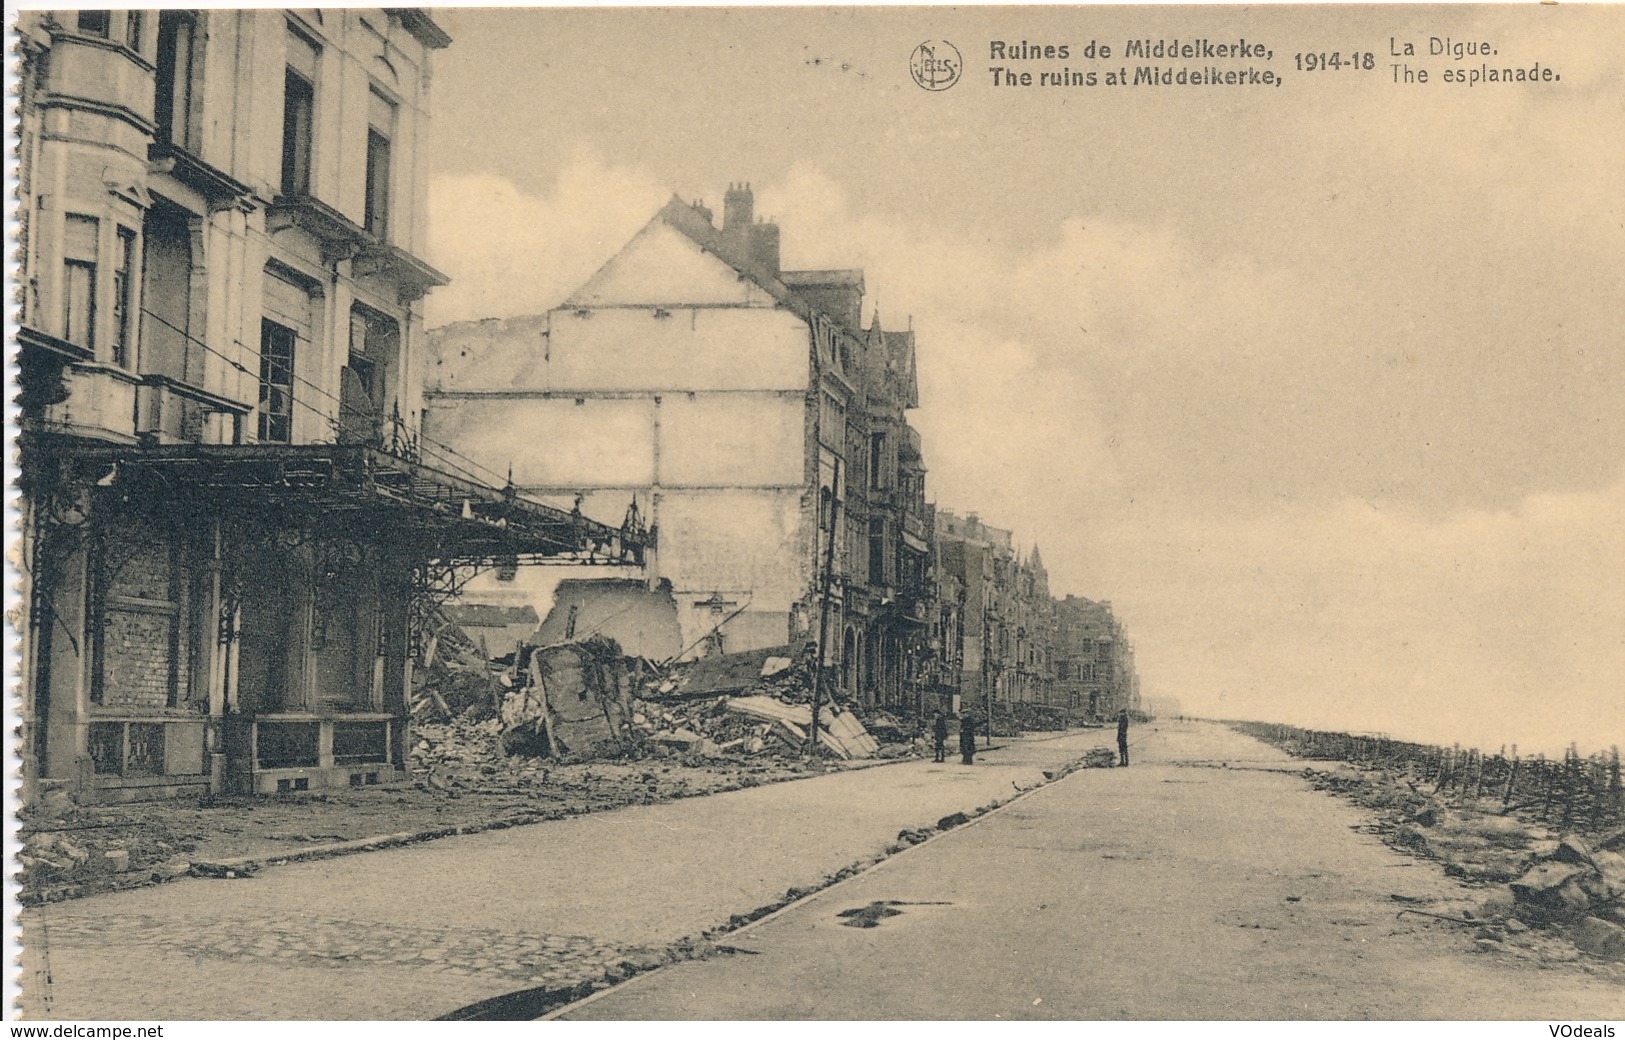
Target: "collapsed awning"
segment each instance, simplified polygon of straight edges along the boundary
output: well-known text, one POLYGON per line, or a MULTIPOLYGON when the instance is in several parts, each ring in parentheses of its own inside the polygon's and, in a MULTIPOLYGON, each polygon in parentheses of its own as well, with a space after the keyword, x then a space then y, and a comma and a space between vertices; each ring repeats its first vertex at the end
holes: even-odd
POLYGON ((583 563, 640 565, 653 537, 632 512, 619 528, 518 496, 511 488, 499 489, 365 445, 263 445, 87 446, 80 444, 62 454, 99 487, 181 499, 195 513, 304 525, 326 532, 360 535, 445 563, 583 563))

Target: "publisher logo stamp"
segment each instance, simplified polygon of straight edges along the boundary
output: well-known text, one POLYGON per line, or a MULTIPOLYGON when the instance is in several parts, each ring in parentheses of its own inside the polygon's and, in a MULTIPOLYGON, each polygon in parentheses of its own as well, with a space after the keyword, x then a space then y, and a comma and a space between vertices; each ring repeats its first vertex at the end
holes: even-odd
POLYGON ((917 85, 926 90, 935 91, 947 90, 960 80, 963 69, 963 60, 957 48, 947 40, 928 40, 916 47, 911 56, 909 65, 911 74, 917 85))

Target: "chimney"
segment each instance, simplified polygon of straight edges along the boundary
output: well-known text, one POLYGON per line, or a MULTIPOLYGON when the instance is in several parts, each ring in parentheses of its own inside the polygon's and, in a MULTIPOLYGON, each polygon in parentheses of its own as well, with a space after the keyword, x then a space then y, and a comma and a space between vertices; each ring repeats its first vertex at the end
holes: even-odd
POLYGON ((754 224, 750 229, 750 242, 749 255, 753 265, 776 278, 780 272, 780 227, 771 221, 754 224))
POLYGON ((691 203, 691 208, 709 225, 713 224, 714 216, 713 211, 705 205, 704 200, 696 200, 691 203))
POLYGON ((736 185, 731 183, 724 197, 723 233, 743 237, 749 233, 754 223, 754 201, 752 191, 748 183, 736 185))

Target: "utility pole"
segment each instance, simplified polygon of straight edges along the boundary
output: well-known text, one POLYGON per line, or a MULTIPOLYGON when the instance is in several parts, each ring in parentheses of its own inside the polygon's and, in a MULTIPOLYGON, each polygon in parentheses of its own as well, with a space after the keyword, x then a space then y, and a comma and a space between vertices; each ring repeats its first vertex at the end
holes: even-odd
POLYGON ((827 539, 826 558, 822 576, 818 650, 812 691, 811 724, 808 736, 809 754, 817 755, 820 706, 827 659, 828 626, 835 554, 836 534, 838 530, 842 457, 835 455, 830 501, 830 523, 827 539))
POLYGON ((991 748, 992 742, 991 734, 995 696, 995 689, 998 683, 1001 670, 997 662, 993 659, 994 641, 994 627, 993 622, 997 620, 989 609, 984 606, 983 649, 984 685, 986 716, 984 737, 986 746, 991 748))

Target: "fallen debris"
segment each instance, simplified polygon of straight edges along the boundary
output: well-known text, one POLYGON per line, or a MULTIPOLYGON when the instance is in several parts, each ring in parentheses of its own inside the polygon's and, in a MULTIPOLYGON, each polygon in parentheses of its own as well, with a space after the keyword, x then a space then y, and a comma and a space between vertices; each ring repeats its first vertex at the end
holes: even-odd
POLYGON ((500 708, 502 745, 509 754, 535 754, 556 758, 565 753, 589 754, 600 745, 626 738, 633 719, 628 688, 629 663, 614 640, 599 635, 585 641, 537 648, 522 645, 515 653, 512 668, 503 678, 507 689, 500 708))
POLYGON ((1593 916, 1587 916, 1578 921, 1569 932, 1570 939, 1581 951, 1604 960, 1625 961, 1625 925, 1593 916))
MULTIPOLYGON (((1475 912, 1459 917, 1411 909, 1400 911, 1480 926, 1479 941, 1493 944, 1534 931, 1554 939, 1572 960, 1574 947, 1591 957, 1617 961, 1620 938, 1614 929, 1625 927, 1625 856, 1614 849, 1625 844, 1625 831, 1611 831, 1585 836, 1573 831, 1554 833, 1544 821, 1531 818, 1499 797, 1451 796, 1416 782, 1415 777, 1391 770, 1340 763, 1328 769, 1310 768, 1302 773, 1315 787, 1346 797, 1376 813, 1376 823, 1364 827, 1403 852, 1439 862, 1446 874, 1473 885, 1493 886, 1475 912)), ((1413 903, 1422 901, 1394 893, 1395 901, 1413 903)), ((1542 946, 1542 958, 1563 957, 1542 946)))

